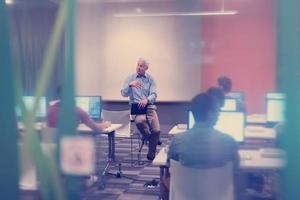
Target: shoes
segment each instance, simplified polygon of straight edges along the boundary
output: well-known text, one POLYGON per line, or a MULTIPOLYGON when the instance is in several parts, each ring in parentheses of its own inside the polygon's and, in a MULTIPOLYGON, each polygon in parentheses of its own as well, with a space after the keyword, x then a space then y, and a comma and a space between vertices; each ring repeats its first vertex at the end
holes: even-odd
POLYGON ((147 158, 149 161, 153 161, 155 157, 155 155, 152 156, 148 154, 147 157, 147 158))
POLYGON ((162 145, 162 143, 159 139, 157 143, 158 145, 162 145))
POLYGON ((148 136, 142 136, 141 140, 143 144, 147 144, 149 140, 148 136))

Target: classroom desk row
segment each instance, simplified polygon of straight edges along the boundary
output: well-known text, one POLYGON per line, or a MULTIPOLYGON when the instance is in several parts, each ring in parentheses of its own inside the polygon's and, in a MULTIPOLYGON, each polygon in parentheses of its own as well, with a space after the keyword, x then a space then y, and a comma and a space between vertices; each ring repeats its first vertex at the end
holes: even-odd
MULTIPOLYGON (((282 159, 284 154, 281 149, 269 148, 264 148, 263 146, 259 146, 254 149, 244 149, 242 144, 239 153, 241 158, 241 162, 240 164, 241 168, 258 168, 262 169, 262 168, 266 169, 273 168, 281 168, 284 164, 284 160, 282 159)), ((258 140, 262 139, 275 140, 276 138, 276 133, 275 129, 271 128, 267 128, 263 126, 252 125, 248 125, 245 129, 245 139, 258 139, 258 140)), ((159 166, 163 165, 162 166, 166 164, 167 154, 165 150, 166 149, 162 149, 156 157, 152 164, 159 166)), ((187 124, 178 124, 172 128, 169 132, 170 135, 175 135, 187 131, 187 124)))
MULTIPOLYGON (((38 185, 35 166, 31 160, 29 155, 28 154, 28 159, 25 159, 25 163, 22 163, 22 172, 19 183, 20 189, 25 190, 36 190, 38 189, 38 185)), ((112 125, 104 130, 103 129, 103 134, 107 135, 108 141, 108 157, 107 164, 106 164, 104 172, 100 174, 105 175, 108 168, 110 164, 115 162, 115 131, 120 128, 123 124, 110 124, 112 125)), ((89 134, 93 132, 90 128, 83 124, 81 124, 77 127, 78 132, 85 134, 89 134)), ((51 149, 55 149, 56 144, 52 143, 44 143, 42 142, 41 144, 44 152, 46 153, 51 149)), ((45 127, 45 123, 37 123, 36 122, 35 127, 37 131, 43 134, 42 131, 45 127)), ((18 122, 18 127, 20 131, 24 131, 24 127, 22 123, 18 122)))
MULTIPOLYGON (((285 161, 284 159, 285 155, 284 151, 280 149, 270 148, 263 148, 259 149, 241 149, 239 150, 240 160, 240 167, 241 169, 250 170, 268 170, 279 169, 285 166, 285 161)), ((153 165, 156 166, 163 167, 161 168, 167 167, 167 155, 168 147, 163 147, 159 152, 153 161, 153 165)))
MULTIPOLYGON (((267 128, 261 125, 248 125, 245 129, 245 130, 244 134, 245 138, 249 138, 266 139, 276 139, 276 131, 272 128, 267 128)), ((172 128, 169 133, 170 135, 174 135, 187 131, 187 125, 185 124, 178 124, 172 128)))

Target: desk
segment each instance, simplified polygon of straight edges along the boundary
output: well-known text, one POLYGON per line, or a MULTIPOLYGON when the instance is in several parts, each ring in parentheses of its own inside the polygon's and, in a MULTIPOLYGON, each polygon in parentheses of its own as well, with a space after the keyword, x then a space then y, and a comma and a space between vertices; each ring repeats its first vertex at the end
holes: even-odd
POLYGON ((248 115, 246 121, 247 119, 247 123, 250 124, 265 124, 267 123, 266 116, 267 115, 261 114, 251 114, 253 115, 248 115))
MULTIPOLYGON (((115 130, 120 129, 118 128, 122 127, 122 124, 111 124, 111 126, 105 129, 104 129, 102 133, 107 135, 108 137, 108 160, 114 162, 115 162, 115 130)), ((84 124, 80 124, 77 129, 79 132, 86 133, 86 132, 91 134, 92 130, 84 124)))
MULTIPOLYGON (((38 183, 36 179, 36 170, 35 165, 30 159, 26 159, 24 164, 22 164, 22 174, 20 179, 19 184, 20 189, 27 190, 37 190, 38 188, 38 183)), ((105 168, 101 174, 101 175, 105 175, 108 169, 108 168, 112 162, 115 162, 115 130, 119 129, 122 125, 123 124, 111 124, 111 126, 107 128, 103 131, 103 133, 108 135, 108 161, 105 168)), ((83 124, 79 125, 77 130, 80 132, 85 133, 91 133, 92 131, 89 127, 82 125, 83 124)), ((52 143, 50 143, 46 144, 42 143, 42 147, 45 152, 49 146, 54 149, 56 145, 52 143)), ((36 126, 36 130, 40 132, 41 132, 45 125, 44 123, 37 123, 36 126)), ((22 123, 18 123, 18 126, 19 130, 23 131, 24 127, 22 123)), ((27 152, 26 155, 30 158, 30 157, 27 152)))
MULTIPOLYGON (((243 169, 279 169, 284 167, 285 166, 285 162, 283 158, 281 157, 267 157, 263 156, 263 152, 262 149, 248 150, 241 149, 240 151, 239 149, 240 161, 240 168, 243 169)), ((156 156, 152 163, 155 166, 159 166, 163 171, 167 166, 167 154, 166 147, 163 147, 156 156)), ((161 176, 165 173, 161 171, 161 176)), ((276 149, 280 152, 282 150, 276 149)))
MULTIPOLYGON (((245 129, 245 138, 249 138, 266 139, 276 139, 276 132, 274 128, 267 128, 262 126, 252 125, 248 125, 245 129)), ((169 132, 170 135, 175 135, 187 131, 186 124, 178 124, 172 128, 169 132)))
MULTIPOLYGON (((35 126, 36 131, 40 131, 44 128, 46 127, 46 123, 44 122, 37 122, 36 121, 35 126)), ((18 130, 20 131, 24 131, 24 126, 23 122, 17 122, 18 130)))

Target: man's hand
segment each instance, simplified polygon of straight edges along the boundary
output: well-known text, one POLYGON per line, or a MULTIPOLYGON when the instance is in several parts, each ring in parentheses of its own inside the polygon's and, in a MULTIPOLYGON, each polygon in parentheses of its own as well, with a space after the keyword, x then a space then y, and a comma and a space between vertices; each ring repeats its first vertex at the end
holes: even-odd
POLYGON ((138 103, 138 107, 139 109, 143 109, 147 104, 148 103, 148 99, 142 99, 144 100, 140 100, 138 103))
POLYGON ((98 124, 98 128, 101 130, 103 130, 111 126, 111 122, 109 121, 105 121, 103 122, 98 124))
POLYGON ((135 81, 131 81, 129 84, 130 88, 131 87, 141 88, 142 86, 142 84, 137 80, 133 80, 135 81))

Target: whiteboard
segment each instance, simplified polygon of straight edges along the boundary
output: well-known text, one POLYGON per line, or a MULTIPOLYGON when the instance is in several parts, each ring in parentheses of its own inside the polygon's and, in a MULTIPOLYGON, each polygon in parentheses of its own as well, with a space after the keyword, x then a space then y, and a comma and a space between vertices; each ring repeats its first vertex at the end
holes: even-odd
POLYGON ((77 93, 80 95, 101 95, 104 100, 109 100, 118 101, 127 99, 121 96, 120 91, 127 76, 135 72, 137 60, 141 57, 146 59, 150 63, 148 72, 156 80, 158 97, 157 101, 187 101, 200 92, 200 66, 201 60, 200 55, 199 26, 194 26, 199 21, 193 22, 181 21, 176 18, 117 18, 112 16, 112 14, 106 11, 104 16, 101 6, 79 4, 77 20, 76 53, 76 73, 77 93))

